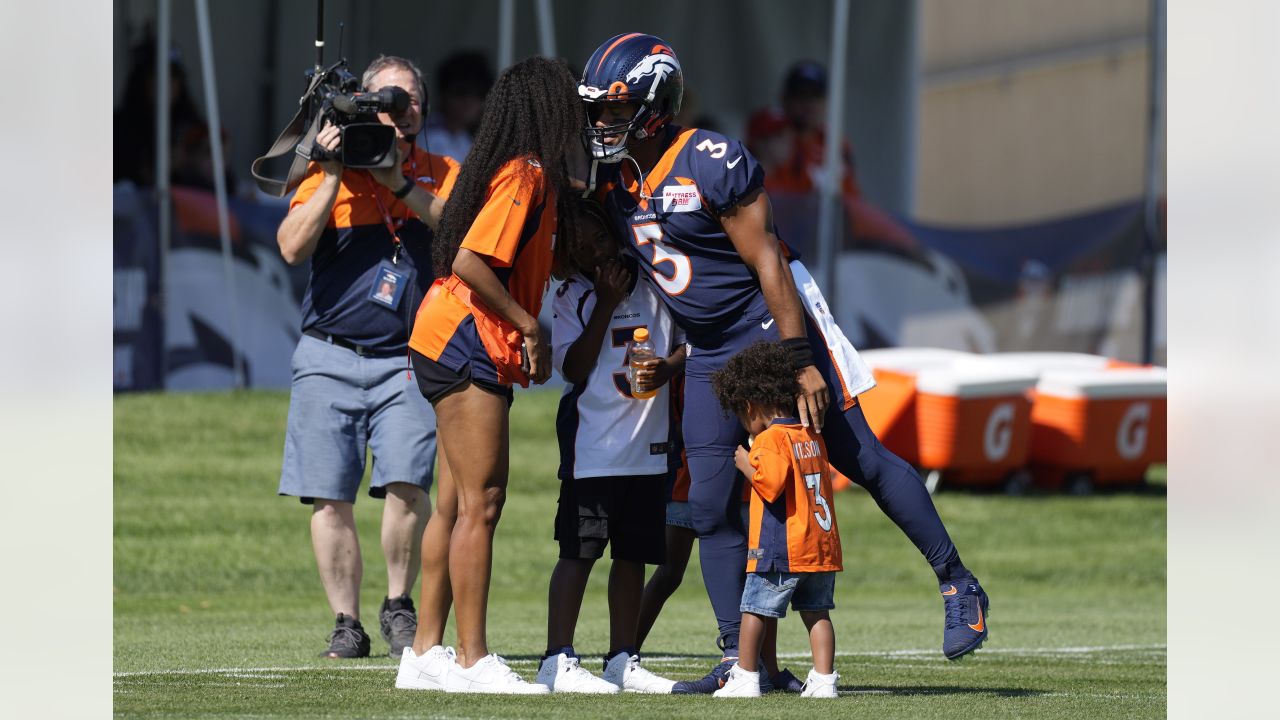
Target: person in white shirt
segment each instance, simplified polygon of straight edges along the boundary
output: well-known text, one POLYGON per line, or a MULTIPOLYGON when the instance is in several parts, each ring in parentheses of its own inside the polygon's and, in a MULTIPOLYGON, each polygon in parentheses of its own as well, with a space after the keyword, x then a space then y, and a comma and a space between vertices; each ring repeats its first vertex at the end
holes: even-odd
POLYGON ((641 666, 636 635, 646 564, 659 565, 665 561, 666 484, 674 454, 669 379, 682 371, 685 354, 684 339, 648 283, 637 278, 635 264, 619 259, 620 244, 610 233, 603 213, 594 202, 582 201, 570 207, 556 243, 559 275, 568 276, 555 295, 552 338, 553 365, 568 382, 556 420, 561 456, 559 475, 562 482, 555 528, 560 557, 549 582, 548 646, 536 681, 558 692, 597 693, 636 692, 668 694, 675 681, 657 677, 641 666), (608 545, 613 562, 609 581, 610 643, 602 679, 583 669, 573 648, 574 632, 591 568, 608 545), (658 392, 645 400, 633 397, 627 376, 628 348, 635 328, 647 328, 658 355, 637 373, 637 390, 658 392))

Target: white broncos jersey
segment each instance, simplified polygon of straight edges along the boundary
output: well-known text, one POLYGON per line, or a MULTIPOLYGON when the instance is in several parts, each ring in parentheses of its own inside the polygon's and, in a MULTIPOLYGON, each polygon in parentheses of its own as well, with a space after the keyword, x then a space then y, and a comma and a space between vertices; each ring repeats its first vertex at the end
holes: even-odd
MULTIPOLYGON (((670 355, 685 339, 648 283, 638 279, 631 293, 614 310, 596 362, 585 382, 566 385, 557 416, 557 433, 561 455, 560 479, 636 475, 655 475, 668 473, 672 436, 670 383, 664 384, 653 398, 640 400, 631 396, 627 375, 626 352, 635 328, 647 327, 651 340, 659 354, 670 355)), ((564 359, 570 346, 580 337, 595 307, 596 295, 592 281, 579 273, 561 284, 553 301, 554 322, 552 336, 554 368, 563 374, 564 359)))

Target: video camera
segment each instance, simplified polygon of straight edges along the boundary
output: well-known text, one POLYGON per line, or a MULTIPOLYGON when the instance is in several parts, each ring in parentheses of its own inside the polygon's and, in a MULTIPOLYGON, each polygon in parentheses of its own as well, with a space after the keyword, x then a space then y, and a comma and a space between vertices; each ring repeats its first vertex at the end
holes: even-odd
MULTIPOLYGON (((314 70, 308 72, 312 96, 313 116, 310 122, 318 129, 327 119, 340 129, 341 142, 335 156, 344 166, 352 168, 390 168, 396 162, 396 132, 393 126, 383 124, 375 117, 379 113, 398 113, 408 108, 410 101, 409 93, 398 87, 388 87, 375 92, 361 92, 359 80, 349 70, 345 58, 323 72, 319 82, 314 82, 314 70)), ((332 159, 327 151, 313 144, 309 150, 309 159, 317 161, 332 159)))
POLYGON ((306 71, 308 86, 299 101, 298 111, 267 153, 253 162, 251 172, 262 192, 282 198, 298 186, 305 174, 308 161, 331 160, 330 153, 314 144, 315 136, 327 120, 340 129, 341 143, 334 156, 346 167, 364 169, 390 168, 396 163, 396 128, 378 122, 377 113, 401 113, 409 107, 411 99, 406 91, 397 87, 384 88, 376 92, 363 92, 359 78, 350 72, 345 57, 326 69, 323 64, 323 0, 317 0, 317 21, 316 60, 314 67, 306 71), (294 154, 288 174, 283 180, 267 176, 264 167, 267 161, 294 154))

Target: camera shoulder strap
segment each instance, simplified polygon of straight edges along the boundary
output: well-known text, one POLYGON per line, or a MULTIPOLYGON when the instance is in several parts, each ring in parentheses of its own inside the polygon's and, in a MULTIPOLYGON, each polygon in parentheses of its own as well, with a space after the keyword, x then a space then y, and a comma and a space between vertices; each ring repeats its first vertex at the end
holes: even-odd
POLYGON ((317 77, 311 83, 300 101, 299 109, 265 155, 254 160, 251 166, 251 172, 258 186, 263 192, 275 197, 283 197, 297 187, 303 178, 310 159, 311 147, 320 125, 318 118, 313 117, 313 91, 321 78, 317 77), (295 156, 284 181, 264 175, 263 166, 267 161, 286 156, 292 150, 295 156))

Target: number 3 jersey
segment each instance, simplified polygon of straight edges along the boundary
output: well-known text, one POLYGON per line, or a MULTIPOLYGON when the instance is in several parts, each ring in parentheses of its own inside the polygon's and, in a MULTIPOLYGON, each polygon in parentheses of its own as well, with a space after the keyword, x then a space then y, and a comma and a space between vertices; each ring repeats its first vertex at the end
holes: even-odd
POLYGON ((747 572, 822 572, 842 570, 842 554, 833 501, 832 475, 823 438, 793 418, 777 418, 753 440, 748 459, 755 471, 749 479, 752 490, 749 514, 747 572))
POLYGON ((665 302, 693 345, 715 344, 717 335, 739 320, 763 317, 768 311, 757 279, 745 264, 720 224, 719 215, 764 185, 764 170, 740 142, 707 130, 669 128, 675 137, 644 181, 643 193, 639 192, 634 163, 626 160, 614 166, 602 166, 599 191, 607 212, 650 280, 663 291, 665 302))
MULTIPOLYGON (((637 278, 630 292, 612 312, 608 330, 586 381, 566 386, 557 415, 557 433, 561 454, 560 479, 636 475, 662 475, 668 473, 679 438, 672 433, 670 383, 665 383, 651 399, 633 399, 627 374, 626 351, 636 328, 647 328, 656 351, 665 358, 685 340, 651 286, 637 278)), ((580 337, 597 304, 593 282, 580 274, 567 279, 557 290, 553 303, 553 366, 563 374, 564 359, 571 345, 580 337)))

